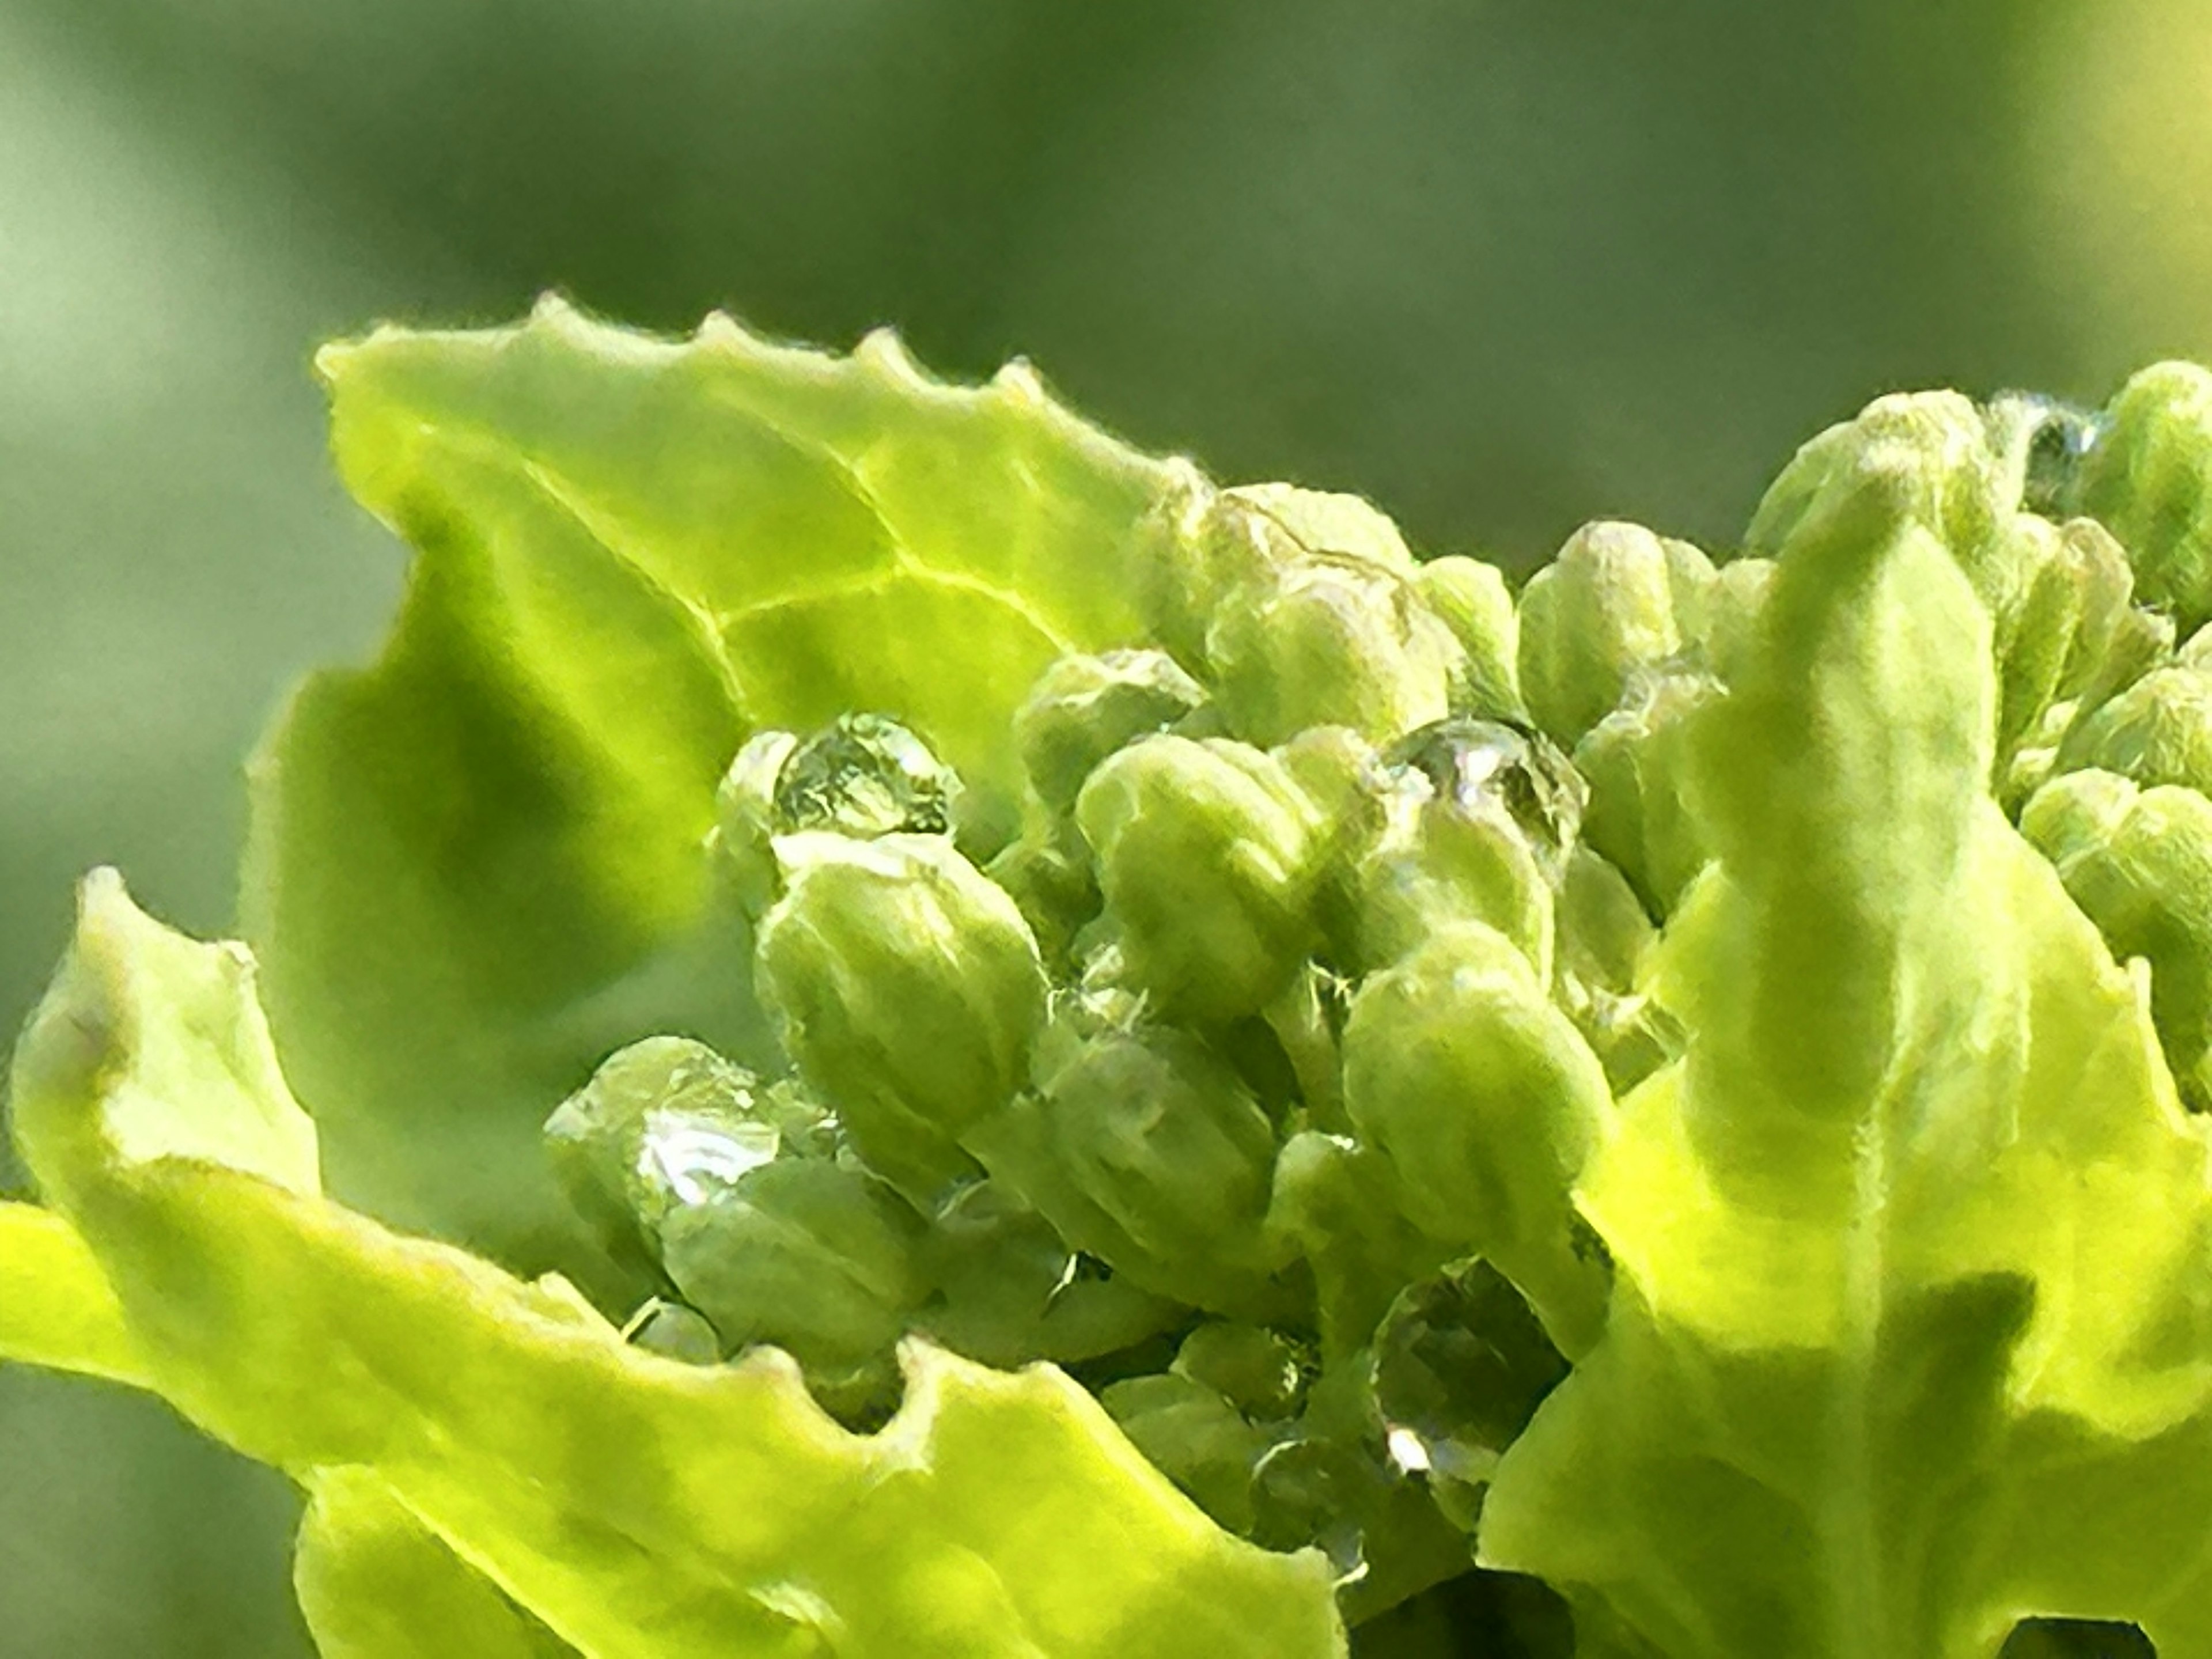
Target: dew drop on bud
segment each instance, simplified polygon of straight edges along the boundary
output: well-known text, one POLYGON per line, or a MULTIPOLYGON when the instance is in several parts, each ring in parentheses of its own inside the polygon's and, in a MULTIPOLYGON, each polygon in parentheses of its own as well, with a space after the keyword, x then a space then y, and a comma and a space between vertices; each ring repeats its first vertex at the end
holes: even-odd
POLYGON ((771 811, 772 828, 780 836, 820 830, 862 839, 901 833, 949 834, 959 788, 958 780, 920 738, 902 724, 878 714, 851 714, 840 718, 789 751, 775 780, 771 811))
POLYGON ((1425 1475, 1438 1502, 1462 1525, 1472 1524, 1474 1488, 1488 1479, 1498 1459, 1569 1369, 1520 1293, 1488 1263, 1474 1259, 1403 1290, 1377 1330, 1373 1352, 1373 1384, 1392 1462, 1403 1472, 1425 1475))
POLYGON ((1385 752, 1384 764, 1416 809, 1431 800, 1446 801, 1468 817, 1502 817, 1514 826, 1553 875, 1559 872, 1577 840, 1589 788, 1560 749, 1540 732, 1498 721, 1458 717, 1425 726, 1405 736, 1385 752))

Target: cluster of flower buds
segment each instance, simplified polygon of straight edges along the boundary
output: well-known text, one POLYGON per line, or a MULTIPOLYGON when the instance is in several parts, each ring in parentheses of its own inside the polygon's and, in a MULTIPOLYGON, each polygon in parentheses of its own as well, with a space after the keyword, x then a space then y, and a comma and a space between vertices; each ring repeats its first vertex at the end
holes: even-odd
POLYGON ((895 1395, 894 1344, 914 1331, 999 1365, 1053 1359, 1095 1388, 1138 1446, 1223 1523, 1271 1546, 1320 1545, 1339 1560, 1348 1610, 1376 1609, 1462 1570, 1487 1470, 1605 1321, 1612 1268, 1571 1194, 1620 1099, 1681 1052, 1660 939, 1714 859, 1716 716, 1792 638, 1773 556, 1787 544, 1931 536, 1959 562, 1988 614, 1998 687, 1984 736, 1999 795, 2117 952, 2148 961, 2155 1022, 2185 1093, 2202 1103, 2212 1066, 2212 633, 2174 643, 2212 615, 2212 377, 2169 368, 2139 377, 2099 421, 2027 398, 1888 398, 1808 445, 1778 480, 1730 561, 1623 523, 1589 526, 1519 592, 1475 559, 1415 560, 1389 522, 1360 501, 1278 485, 1221 491, 1186 473, 1145 523, 1130 555, 1148 639, 1049 665, 1011 720, 1028 788, 1019 833, 992 840, 963 818, 961 786, 920 733, 876 713, 750 740, 723 784, 715 844, 725 881, 752 918, 755 982, 793 1072, 768 1085, 690 1042, 659 1038, 620 1053, 548 1125, 568 1185, 615 1251, 659 1279, 638 1339, 695 1358, 773 1342, 794 1354, 831 1408, 866 1419, 895 1395))

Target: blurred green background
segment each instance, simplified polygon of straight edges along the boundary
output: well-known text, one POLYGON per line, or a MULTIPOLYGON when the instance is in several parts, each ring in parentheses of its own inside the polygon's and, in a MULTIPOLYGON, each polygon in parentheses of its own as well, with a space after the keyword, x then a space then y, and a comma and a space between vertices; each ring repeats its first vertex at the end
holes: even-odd
MULTIPOLYGON (((398 592, 403 555, 327 477, 308 350, 375 319, 501 321, 550 286, 600 312, 674 329, 721 305, 769 332, 839 345, 894 321, 927 364, 965 376, 1026 353, 1073 403, 1148 447, 1192 452, 1218 474, 1358 489, 1396 511, 1419 544, 1535 563, 1580 520, 1626 514, 1723 546, 1794 444, 1883 389, 1939 382, 2100 398, 2129 368, 2159 355, 2212 356, 2212 8, 2200 0, 1961 0, 1957 3, 1602 0, 0 0, 0 1021, 19 1021, 58 951, 77 872, 114 860, 154 908, 198 931, 224 927, 243 811, 237 763, 288 682, 309 663, 369 650, 398 592)), ((15 1370, 0 1372, 0 1656, 302 1654, 286 1585, 289 1493, 134 1398, 15 1370)))

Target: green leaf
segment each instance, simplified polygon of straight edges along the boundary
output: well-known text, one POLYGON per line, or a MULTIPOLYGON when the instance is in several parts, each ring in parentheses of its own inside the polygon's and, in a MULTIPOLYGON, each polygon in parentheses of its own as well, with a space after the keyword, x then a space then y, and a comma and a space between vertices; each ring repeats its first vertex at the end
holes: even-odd
POLYGON ((2212 1576, 2202 1540, 2212 1488, 2212 1233, 2205 1127, 2181 1114, 2141 989, 1988 795, 1996 694, 1989 621, 1953 553, 1917 514, 1910 479, 1875 449, 1793 526, 1742 672, 1694 733, 1693 797, 1720 860, 1692 889, 1663 938, 1659 991, 1689 1030, 1687 1055, 1635 1091, 1583 1178, 1579 1200, 1619 1269, 1607 1334, 1506 1455, 1483 1515, 1484 1561, 1546 1577, 1614 1641, 1682 1658, 1985 1659, 2025 1614, 2139 1620, 2165 1659, 2212 1656, 2212 1576))
MULTIPOLYGON (((633 1348, 561 1280, 526 1284, 454 1247, 399 1236, 323 1198, 293 1155, 309 1127, 271 1066, 241 951, 179 940, 142 915, 112 878, 87 883, 76 943, 19 1049, 13 1086, 25 1158, 114 1287, 153 1385, 210 1433, 313 1484, 332 1468, 372 1475, 415 1522, 562 1639, 589 1656, 945 1659, 1328 1659, 1345 1651, 1326 1566, 1317 1557, 1272 1555, 1222 1534, 1142 1460, 1082 1389, 1048 1366, 1010 1376, 910 1344, 905 1405, 878 1435, 848 1434, 815 1407, 790 1360, 768 1349, 732 1367, 691 1367, 633 1348)), ((341 1547, 311 1560, 325 1587, 378 1568, 341 1547)), ((404 1572, 440 1573, 417 1554, 404 1572)))
POLYGON ((34 1205, 0 1202, 0 1358, 143 1385, 143 1373, 120 1308, 88 1247, 63 1218, 34 1205))
POLYGON ((323 1659, 557 1659, 576 1652, 507 1599, 492 1583, 464 1562, 404 1507, 374 1474, 355 1468, 321 1471, 313 1478, 295 1559, 294 1583, 303 1614, 323 1659))
POLYGON ((1169 474, 1062 411, 1018 363, 979 391, 925 380, 885 334, 844 360, 764 344, 720 316, 679 344, 599 325, 550 301, 520 327, 474 333, 379 332, 323 353, 339 467, 358 498, 417 549, 398 628, 374 666, 318 675, 301 689, 257 760, 243 909, 288 1065, 319 1114, 337 1190, 400 1224, 447 1231, 532 1266, 569 1260, 559 1204, 531 1146, 538 1119, 610 1048, 652 1031, 683 1030, 741 1055, 763 1053, 760 1018, 747 1000, 743 922, 716 898, 703 850, 716 781, 748 731, 766 724, 805 730, 853 708, 896 714, 962 769, 1003 823, 1019 781, 1010 715, 1038 671, 1063 652, 1142 642, 1115 554, 1169 474))

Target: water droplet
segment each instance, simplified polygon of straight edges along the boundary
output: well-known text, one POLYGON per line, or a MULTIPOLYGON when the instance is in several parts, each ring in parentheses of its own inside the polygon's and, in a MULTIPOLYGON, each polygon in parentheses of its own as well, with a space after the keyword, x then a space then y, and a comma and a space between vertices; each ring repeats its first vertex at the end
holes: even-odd
POLYGON ((1416 1432, 1402 1425, 1389 1429, 1387 1437, 1388 1449, 1393 1462, 1403 1472, 1409 1474, 1426 1474, 1431 1469, 1431 1464, 1425 1443, 1416 1432))
POLYGON ((1566 756, 1545 734, 1516 725, 1468 717, 1455 717, 1419 728, 1397 741, 1382 757, 1386 771, 1396 787, 1395 806, 1418 809, 1434 800, 1471 817, 1502 817, 1513 825, 1553 871, 1561 869, 1578 837, 1589 787, 1566 756))
POLYGON ((775 1160, 780 1152, 781 1137, 773 1124, 702 1116, 687 1111, 657 1109, 647 1113, 636 1167, 641 1179, 664 1187, 678 1202, 688 1205, 704 1204, 720 1193, 733 1190, 743 1174, 775 1160))
POLYGON ((2009 391, 1993 398, 1983 412, 1993 448, 2021 471, 2023 507, 2057 519, 2070 515, 2083 461, 2102 434, 2102 420, 2096 412, 2044 394, 2009 391))
POLYGON ((1339 1587, 1356 1582, 1367 1571, 1364 1518, 1374 1511, 1389 1476, 1353 1446, 1331 1440, 1300 1438, 1279 1442, 1260 1458, 1253 1471, 1252 1489, 1255 1516, 1255 1541, 1279 1551, 1317 1546, 1328 1556, 1338 1576, 1339 1587))
POLYGON ((631 1045, 613 1055, 547 1121, 546 1135, 574 1195, 594 1218, 609 1222, 617 1216, 651 1232, 673 1210, 708 1203, 733 1188, 748 1173, 783 1156, 834 1157, 838 1136, 835 1120, 790 1081, 764 1086, 753 1073, 692 1040, 664 1036, 631 1045))
POLYGON ((1401 1292, 1377 1332, 1373 1360, 1376 1401, 1387 1425, 1390 1455, 1400 1468, 1429 1474, 1433 1487, 1444 1480, 1468 1487, 1488 1478, 1498 1460, 1568 1369, 1520 1293, 1490 1265, 1479 1260, 1456 1265, 1401 1292))
POLYGON ((773 828, 780 836, 822 830, 861 839, 899 833, 949 834, 959 788, 957 778, 915 733, 900 723, 881 714, 855 714, 842 716, 789 751, 776 778, 772 810, 773 828))
POLYGON ((634 1346, 685 1363, 703 1365, 718 1364, 721 1358, 720 1341, 710 1322, 698 1311, 681 1303, 654 1297, 641 1306, 623 1329, 623 1334, 634 1346))

